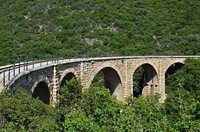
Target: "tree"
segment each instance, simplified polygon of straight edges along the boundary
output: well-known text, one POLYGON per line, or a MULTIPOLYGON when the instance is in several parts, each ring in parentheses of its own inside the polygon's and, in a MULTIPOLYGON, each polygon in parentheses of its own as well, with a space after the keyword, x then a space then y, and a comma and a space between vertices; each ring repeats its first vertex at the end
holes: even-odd
POLYGON ((60 89, 60 96, 58 97, 59 101, 59 107, 64 107, 69 110, 70 109, 76 106, 79 101, 81 100, 82 90, 82 86, 79 80, 78 80, 74 77, 68 81, 66 81, 66 84, 62 87, 60 89))
POLYGON ((65 115, 64 127, 64 131, 70 131, 68 132, 75 131, 81 131, 90 132, 99 131, 97 124, 96 126, 95 123, 91 120, 93 119, 91 119, 85 115, 85 113, 81 110, 75 110, 77 111, 73 111, 65 115))
POLYGON ((56 122, 57 122, 58 116, 56 110, 45 104, 40 101, 40 100, 32 98, 30 95, 23 90, 22 89, 18 89, 18 90, 13 92, 9 90, 4 92, 0 94, 0 113, 3 113, 4 117, 7 121, 7 123, 5 127, 4 128, 9 131, 29 131, 27 130, 34 131, 54 131, 59 130, 59 128, 56 122))

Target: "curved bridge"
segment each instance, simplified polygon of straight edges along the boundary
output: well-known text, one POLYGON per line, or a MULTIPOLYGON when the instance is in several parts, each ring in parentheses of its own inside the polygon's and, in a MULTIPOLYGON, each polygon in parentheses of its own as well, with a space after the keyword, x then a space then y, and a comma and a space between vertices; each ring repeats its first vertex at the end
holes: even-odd
POLYGON ((34 97, 39 97, 44 103, 53 105, 56 101, 57 91, 58 87, 64 85, 65 81, 70 79, 74 76, 80 79, 84 89, 88 89, 90 86, 97 73, 102 72, 104 75, 104 83, 109 89, 111 94, 116 96, 120 100, 124 100, 126 97, 134 94, 133 85, 134 73, 139 67, 143 67, 145 71, 145 75, 143 78, 142 91, 142 95, 146 96, 158 93, 161 95, 160 102, 164 102, 166 98, 165 89, 165 77, 167 72, 172 72, 181 66, 187 58, 200 58, 200 56, 124 56, 120 57, 111 57, 89 58, 69 59, 48 61, 28 62, 22 62, 18 64, 11 65, 0 67, 0 92, 7 88, 14 90, 21 87, 27 90, 34 97))

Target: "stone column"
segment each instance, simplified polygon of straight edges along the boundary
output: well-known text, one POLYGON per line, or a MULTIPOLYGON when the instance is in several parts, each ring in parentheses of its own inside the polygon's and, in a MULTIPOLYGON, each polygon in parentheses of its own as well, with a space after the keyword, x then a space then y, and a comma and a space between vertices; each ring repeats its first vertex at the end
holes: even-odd
POLYGON ((161 80, 159 81, 161 81, 160 92, 161 97, 159 101, 161 102, 159 103, 164 103, 167 97, 167 94, 165 92, 165 74, 163 73, 160 77, 161 80))
POLYGON ((52 84, 52 92, 50 105, 54 107, 56 102, 57 102, 57 89, 59 85, 58 82, 58 78, 57 74, 56 65, 54 65, 53 68, 52 84))
POLYGON ((83 92, 86 88, 85 79, 84 74, 84 70, 85 66, 84 68, 84 62, 81 62, 80 67, 80 75, 81 83, 83 87, 82 91, 83 89, 83 92))
POLYGON ((160 100, 159 101, 160 103, 164 103, 164 101, 165 101, 167 96, 165 92, 165 75, 164 71, 165 73, 164 68, 165 67, 163 62, 166 61, 162 59, 164 58, 160 58, 159 67, 160 67, 159 72, 158 76, 159 74, 159 93, 161 96, 160 100))
POLYGON ((124 69, 124 74, 125 80, 124 78, 125 81, 124 86, 125 84, 124 98, 128 97, 133 95, 133 91, 132 86, 133 88, 132 83, 132 71, 129 70, 131 69, 129 64, 128 66, 128 62, 129 63, 127 59, 124 60, 124 66, 125 64, 124 69))

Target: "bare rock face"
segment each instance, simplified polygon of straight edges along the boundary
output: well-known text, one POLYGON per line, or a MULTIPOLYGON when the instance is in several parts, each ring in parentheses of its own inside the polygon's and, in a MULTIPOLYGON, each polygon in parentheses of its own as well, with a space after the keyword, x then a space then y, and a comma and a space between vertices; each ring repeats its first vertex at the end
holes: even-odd
POLYGON ((91 39, 89 38, 85 38, 85 42, 89 45, 93 45, 94 43, 98 43, 103 44, 103 41, 95 38, 91 39))

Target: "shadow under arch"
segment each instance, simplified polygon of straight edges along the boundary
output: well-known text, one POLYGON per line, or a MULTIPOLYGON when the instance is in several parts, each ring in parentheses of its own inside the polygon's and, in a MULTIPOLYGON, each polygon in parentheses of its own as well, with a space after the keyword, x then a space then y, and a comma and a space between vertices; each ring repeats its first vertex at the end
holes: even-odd
POLYGON ((141 65, 134 71, 133 76, 133 95, 136 97, 138 97, 142 95, 152 95, 157 92, 158 92, 158 77, 157 73, 155 69, 151 64, 146 63, 141 65))
POLYGON ((176 71, 184 66, 184 63, 180 62, 176 62, 172 64, 167 68, 167 69, 165 73, 165 78, 166 78, 170 75, 176 72, 176 71))
POLYGON ((175 79, 170 77, 170 76, 175 73, 178 69, 181 69, 184 65, 184 63, 182 62, 175 62, 172 64, 166 69, 165 74, 165 93, 168 94, 170 94, 168 93, 172 90, 170 86, 169 88, 170 85, 174 80, 175 79))
POLYGON ((38 83, 33 92, 32 97, 34 98, 38 98, 46 104, 50 104, 50 93, 48 85, 43 81, 42 81, 38 83))
POLYGON ((63 78, 60 79, 62 79, 60 83, 60 87, 63 87, 66 83, 66 81, 70 81, 72 78, 76 78, 75 74, 71 72, 67 73, 63 78))
POLYGON ((105 67, 103 68, 97 72, 92 80, 92 83, 90 84, 94 83, 95 77, 98 76, 99 73, 103 74, 103 83, 104 87, 108 88, 110 92, 110 94, 116 96, 119 101, 122 97, 122 85, 120 77, 117 72, 116 70, 111 67, 105 67))

